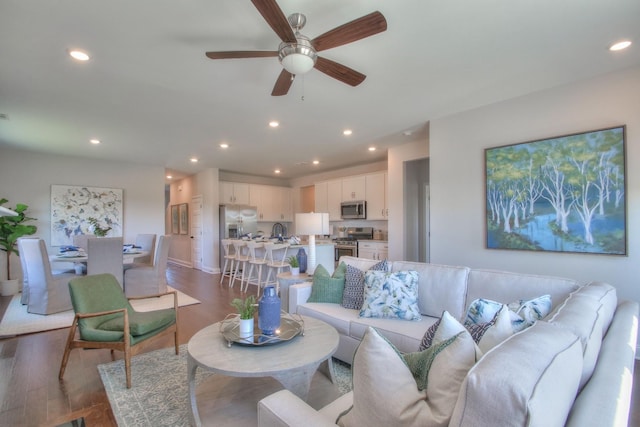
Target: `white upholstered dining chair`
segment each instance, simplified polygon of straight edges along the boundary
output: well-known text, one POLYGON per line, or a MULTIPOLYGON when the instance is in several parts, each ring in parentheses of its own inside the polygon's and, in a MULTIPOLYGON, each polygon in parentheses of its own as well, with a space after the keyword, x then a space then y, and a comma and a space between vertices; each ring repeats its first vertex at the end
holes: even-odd
POLYGON ((44 315, 56 313, 73 309, 68 288, 68 283, 72 278, 76 277, 75 274, 67 273, 53 275, 45 242, 41 239, 19 239, 18 242, 20 254, 24 259, 28 280, 28 299, 27 312, 44 315))
POLYGON ((172 239, 171 235, 161 235, 158 240, 158 247, 156 251, 153 265, 139 267, 127 269, 124 274, 124 289, 127 297, 154 295, 167 292, 167 285, 166 274, 168 257, 172 239))
POLYGON ((111 274, 116 277, 122 288, 123 285, 123 237, 96 237, 88 239, 87 244, 87 275, 93 275, 107 273, 111 274))

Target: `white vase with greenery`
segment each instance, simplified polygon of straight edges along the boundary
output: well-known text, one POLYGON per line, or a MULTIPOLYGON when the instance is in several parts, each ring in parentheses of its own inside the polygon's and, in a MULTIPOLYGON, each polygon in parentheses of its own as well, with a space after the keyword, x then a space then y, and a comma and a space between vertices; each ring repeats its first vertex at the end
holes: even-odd
POLYGON ((297 257, 292 255, 287 260, 290 266, 290 270, 292 275, 299 275, 300 273, 299 263, 297 257))
POLYGON ((255 295, 251 295, 244 299, 236 298, 232 301, 231 305, 237 309, 239 317, 239 338, 246 341, 253 341, 254 331, 254 317, 256 309, 255 295))

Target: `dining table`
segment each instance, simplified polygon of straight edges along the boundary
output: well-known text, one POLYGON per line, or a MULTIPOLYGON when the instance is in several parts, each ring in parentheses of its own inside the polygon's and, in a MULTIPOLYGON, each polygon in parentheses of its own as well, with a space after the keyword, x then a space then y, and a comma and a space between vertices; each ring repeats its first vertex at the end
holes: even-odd
MULTIPOLYGON (((87 264, 89 258, 87 252, 83 251, 71 251, 48 256, 51 263, 73 263, 77 266, 81 267, 87 264)), ((123 265, 130 264, 134 262, 137 258, 141 258, 149 255, 149 251, 134 249, 136 250, 123 250, 123 265)), ((76 268, 76 274, 82 274, 83 269, 76 268)))

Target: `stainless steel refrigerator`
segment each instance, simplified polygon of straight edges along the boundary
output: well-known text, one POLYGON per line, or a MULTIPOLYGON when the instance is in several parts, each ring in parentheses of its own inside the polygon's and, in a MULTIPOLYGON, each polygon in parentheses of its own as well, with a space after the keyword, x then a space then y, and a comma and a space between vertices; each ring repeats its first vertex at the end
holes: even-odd
MULTIPOLYGON (((253 206, 243 205, 220 205, 220 214, 219 218, 220 226, 220 239, 239 238, 249 233, 256 234, 258 228, 257 221, 257 208, 253 206)), ((221 267, 224 263, 224 255, 222 247, 220 248, 221 267)))

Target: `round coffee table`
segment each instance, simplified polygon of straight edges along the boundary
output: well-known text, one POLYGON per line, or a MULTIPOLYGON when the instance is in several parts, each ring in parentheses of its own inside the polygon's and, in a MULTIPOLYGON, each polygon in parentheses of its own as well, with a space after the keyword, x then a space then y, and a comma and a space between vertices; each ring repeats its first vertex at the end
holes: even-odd
POLYGON ((224 375, 236 377, 272 377, 278 381, 286 388, 304 400, 308 395, 312 377, 320 366, 332 382, 334 378, 333 366, 331 357, 337 348, 339 340, 337 331, 327 323, 310 317, 304 317, 304 334, 288 341, 266 346, 246 346, 235 344, 228 346, 228 342, 220 332, 220 323, 216 323, 197 332, 190 340, 187 347, 189 398, 191 409, 191 425, 201 426, 196 399, 196 387, 195 376, 197 367, 224 375))

